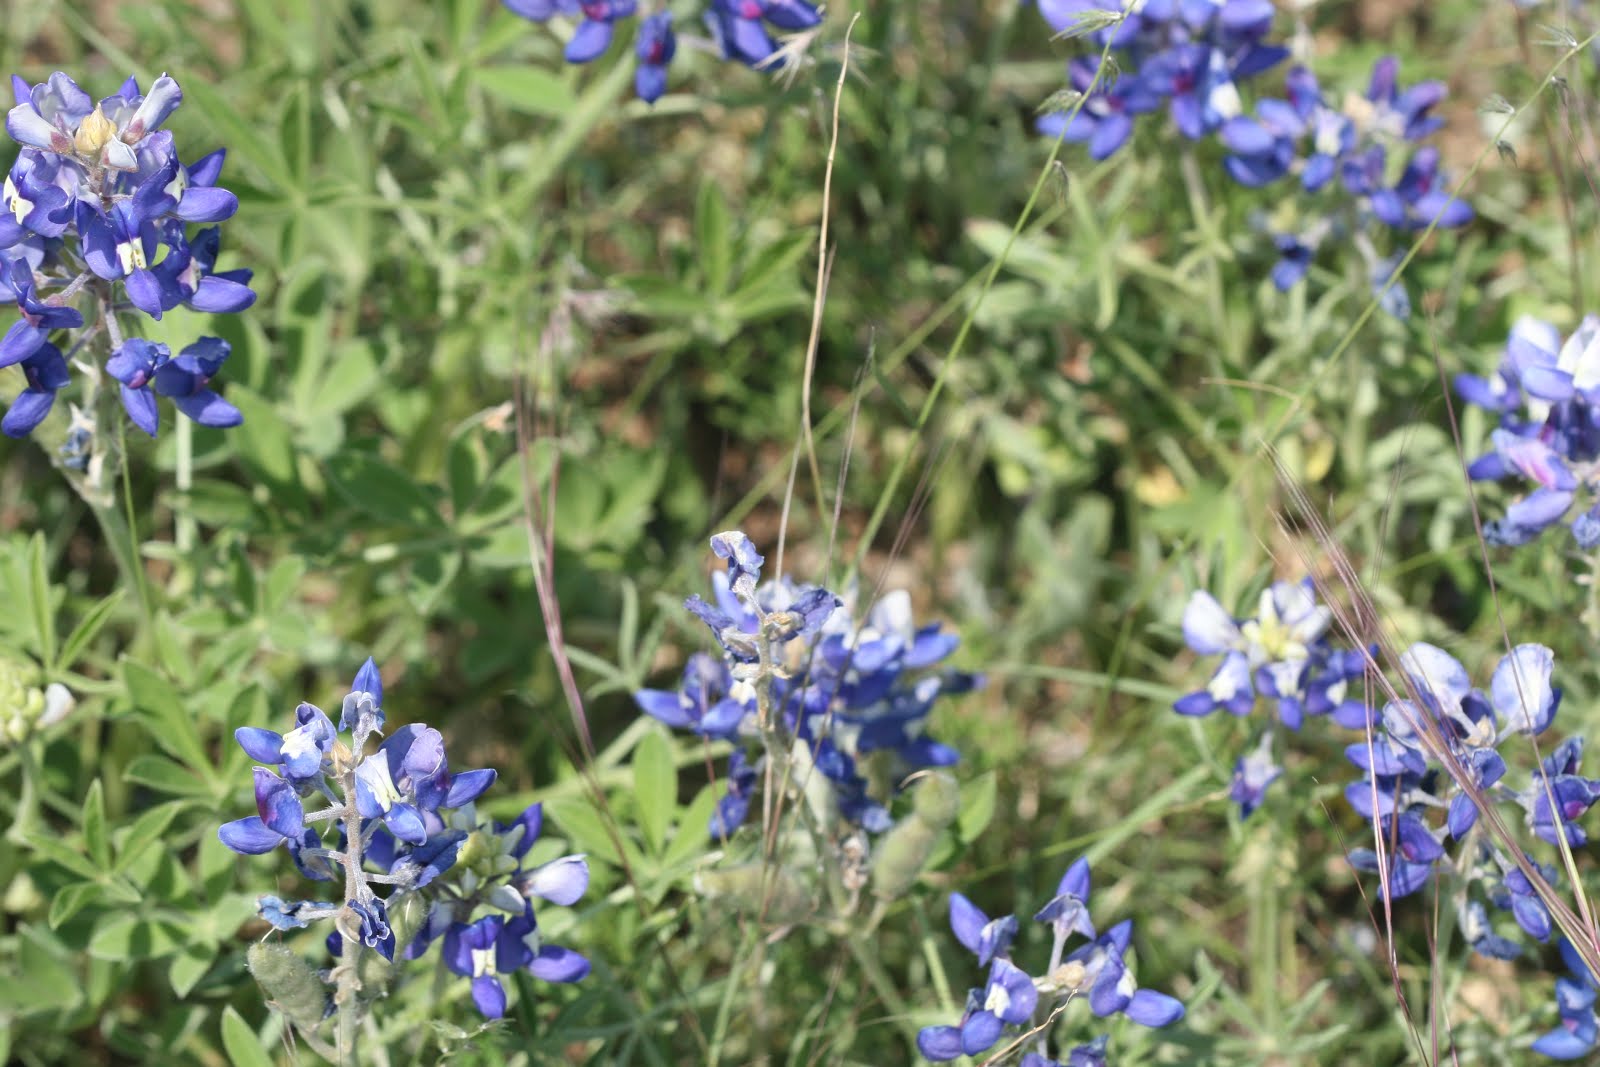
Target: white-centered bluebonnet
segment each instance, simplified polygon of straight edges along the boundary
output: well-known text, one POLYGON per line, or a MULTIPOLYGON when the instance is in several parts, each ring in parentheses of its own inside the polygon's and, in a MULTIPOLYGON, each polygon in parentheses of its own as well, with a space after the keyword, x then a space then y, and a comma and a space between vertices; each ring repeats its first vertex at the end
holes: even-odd
MULTIPOLYGON (((1132 921, 1121 922, 1099 935, 1089 913, 1091 878, 1087 859, 1081 858, 1070 865, 1058 885, 1056 894, 1033 918, 1050 928, 1053 939, 1049 962, 1041 974, 1032 975, 1012 961, 1009 950, 1018 926, 1013 915, 993 920, 963 895, 955 892, 950 899, 950 923, 958 941, 990 970, 984 986, 970 990, 962 1019, 954 1025, 924 1027, 919 1033, 916 1044, 924 1057, 937 1063, 982 1054, 995 1046, 1009 1030, 1033 1028, 1063 1000, 1083 998, 1097 1019, 1121 1014, 1146 1027, 1164 1027, 1184 1017, 1184 1007, 1174 997, 1138 987, 1126 959, 1132 933, 1132 921), (1065 950, 1073 937, 1087 939, 1070 953, 1065 950)), ((1023 1062, 1038 1067, 1060 1063, 1085 1066, 1105 1063, 1106 1038, 1071 1048, 1062 1062, 1051 1058, 1048 1029, 1041 1028, 1023 1037, 1022 1044, 1029 1049, 1023 1062)))
MULTIPOLYGON (((1179 698, 1173 709, 1182 715, 1196 717, 1223 710, 1240 717, 1248 716, 1262 699, 1275 708, 1277 722, 1291 731, 1299 731, 1308 718, 1326 717, 1346 728, 1362 728, 1369 712, 1353 686, 1365 673, 1366 657, 1360 649, 1340 649, 1330 639, 1331 610, 1318 602, 1313 583, 1308 579, 1297 583, 1277 581, 1259 595, 1255 615, 1236 619, 1205 590, 1192 593, 1183 613, 1182 628, 1187 647, 1200 655, 1222 657, 1205 687, 1179 698)), ((1273 752, 1277 731, 1269 724, 1251 750, 1237 758, 1229 795, 1246 818, 1262 804, 1267 788, 1283 774, 1273 752)))
POLYGON ((845 823, 879 834, 893 825, 888 803, 908 774, 925 768, 951 766, 959 753, 927 735, 927 719, 941 696, 970 691, 981 678, 938 666, 957 648, 958 638, 937 624, 916 625, 908 592, 898 591, 881 596, 857 621, 854 593, 841 597, 817 586, 799 586, 785 577, 760 583, 764 559, 745 535, 734 530, 711 538, 713 554, 728 562, 726 571, 713 574, 713 601, 691 596, 685 606, 706 624, 723 654, 690 656, 678 690, 639 690, 634 698, 642 710, 670 726, 738 745, 730 760, 727 791, 712 818, 712 834, 724 838, 747 818, 753 788, 768 756, 762 746, 772 739, 769 728, 798 745, 821 778, 807 783, 845 823), (762 686, 766 686, 771 724, 762 724, 762 686), (763 648, 773 662, 762 667, 763 648))
MULTIPOLYGON (((0 423, 0 430, 15 438, 28 434, 50 414, 56 394, 70 383, 65 350, 81 361, 88 353, 63 341, 60 333, 88 326, 105 332, 111 343, 104 371, 117 381, 123 406, 135 427, 154 436, 158 426, 157 395, 171 398, 180 412, 205 426, 230 427, 242 421, 239 411, 208 386, 230 353, 226 341, 206 336, 173 355, 167 346, 124 335, 117 319, 131 311, 155 319, 180 306, 211 313, 240 312, 254 303, 249 270, 216 270, 220 231, 214 226, 191 233, 191 225, 222 222, 237 212, 237 197, 216 185, 225 155, 221 149, 186 165, 180 160, 171 133, 161 128, 183 99, 176 80, 163 74, 144 93, 130 77, 115 94, 96 102, 66 74, 58 72, 37 86, 13 77, 15 103, 6 116, 6 131, 22 147, 0 190, 0 300, 16 303, 20 318, 0 336, 0 367, 19 365, 27 383, 0 423)), ((90 438, 97 431, 96 411, 83 420, 90 438)))
MULTIPOLYGON (((1480 831, 1480 801, 1512 810, 1535 839, 1553 847, 1564 837, 1574 849, 1587 841, 1587 833, 1577 821, 1600 797, 1600 783, 1580 775, 1582 737, 1569 737, 1550 749, 1521 785, 1512 781, 1501 747, 1510 739, 1543 736, 1550 728, 1561 703, 1561 690, 1553 685, 1554 658, 1550 649, 1533 643, 1516 646, 1498 662, 1487 693, 1473 686, 1466 668, 1446 651, 1430 644, 1416 643, 1399 659, 1409 696, 1387 703, 1376 718, 1372 738, 1351 744, 1345 754, 1364 774, 1344 790, 1351 807, 1377 827, 1386 851, 1382 861, 1375 849, 1354 848, 1348 858, 1356 869, 1374 873, 1386 867, 1389 894, 1394 900, 1416 892, 1441 875, 1451 876, 1465 940, 1482 956, 1504 959, 1519 955, 1521 947, 1495 929, 1481 900, 1511 914, 1521 931, 1543 943, 1555 932, 1551 914, 1526 872, 1492 837, 1480 831)), ((1559 878, 1556 866, 1533 862, 1543 881, 1552 884, 1559 878)))
POLYGON ((1484 525, 1485 539, 1497 545, 1522 545, 1578 511, 1569 525, 1576 543, 1586 551, 1600 545, 1600 407, 1600 316, 1589 314, 1565 341, 1552 324, 1524 316, 1513 325, 1500 365, 1492 375, 1461 374, 1454 380, 1457 391, 1466 401, 1494 413, 1499 423, 1491 434, 1491 450, 1470 463, 1469 474, 1475 480, 1525 479, 1530 489, 1510 505, 1503 516, 1484 525))
MULTIPOLYGON (((805 0, 707 0, 703 21, 721 58, 764 70, 783 66, 784 54, 768 28, 791 32, 807 31, 821 23, 821 10, 805 0)), ((638 0, 502 0, 506 8, 524 19, 542 23, 561 17, 575 23, 564 49, 564 59, 571 64, 583 64, 598 59, 610 49, 620 25, 638 13, 638 0)), ((671 12, 664 9, 640 18, 634 46, 636 95, 652 104, 666 92, 669 68, 678 50, 671 12)))

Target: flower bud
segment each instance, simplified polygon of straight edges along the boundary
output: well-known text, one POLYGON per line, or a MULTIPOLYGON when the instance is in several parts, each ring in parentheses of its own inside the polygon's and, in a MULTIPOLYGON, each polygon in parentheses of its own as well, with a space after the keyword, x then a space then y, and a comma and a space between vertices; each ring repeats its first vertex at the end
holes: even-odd
POLYGON ((19 744, 36 731, 47 708, 45 694, 30 683, 30 671, 10 660, 0 660, 0 741, 19 744))
POLYGON ((97 159, 105 145, 116 136, 116 128, 105 116, 98 105, 93 112, 82 120, 74 137, 74 147, 78 154, 86 159, 97 159))

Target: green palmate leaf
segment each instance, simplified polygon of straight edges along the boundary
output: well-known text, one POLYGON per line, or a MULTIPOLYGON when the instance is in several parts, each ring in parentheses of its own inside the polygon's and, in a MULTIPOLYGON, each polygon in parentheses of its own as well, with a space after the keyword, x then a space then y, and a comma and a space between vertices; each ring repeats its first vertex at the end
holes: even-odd
POLYGON ((308 409, 312 414, 320 416, 336 416, 348 412, 373 392, 381 382, 379 363, 372 352, 371 343, 363 340, 352 340, 338 345, 326 373, 318 377, 315 390, 309 398, 308 409))
POLYGON ((168 921, 149 919, 135 915, 119 914, 102 920, 89 942, 88 952, 97 958, 114 961, 130 961, 162 958, 182 948, 185 940, 179 927, 168 921))
POLYGON ((176 689, 157 673, 131 660, 124 659, 122 665, 123 681, 135 710, 148 726, 154 740, 189 768, 203 774, 209 771, 211 762, 205 750, 194 722, 176 689))
POLYGON ((173 801, 155 807, 141 815, 120 837, 115 871, 120 874, 137 861, 145 850, 157 844, 175 816, 190 805, 188 801, 173 801))
POLYGON ((720 187, 714 180, 708 179, 701 182, 696 208, 695 227, 700 266, 705 273, 707 296, 719 297, 726 293, 730 278, 733 255, 732 232, 727 204, 720 187))
POLYGON ((590 855, 617 866, 622 865, 622 857, 618 850, 613 836, 596 810, 586 799, 567 798, 547 801, 544 809, 578 848, 590 855))
POLYGON ((82 882, 68 885, 57 891, 52 899, 47 919, 49 925, 53 930, 66 922, 79 912, 102 897, 101 887, 93 882, 82 882))
POLYGON ((570 110, 574 101, 572 93, 560 79, 546 70, 525 66, 480 67, 473 75, 475 83, 488 94, 515 109, 526 113, 562 116, 570 110))
POLYGON ((272 566, 262 582, 262 613, 273 617, 287 608, 306 573, 306 561, 296 556, 285 556, 272 566))
POLYGON ((651 853, 660 853, 676 809, 676 771, 670 744, 658 729, 645 735, 635 749, 633 756, 634 793, 640 825, 651 853))
POLYGON ((994 770, 990 770, 962 785, 960 813, 957 818, 957 834, 962 843, 971 843, 988 827, 995 814, 997 798, 997 778, 994 770))
POLYGON ((243 118, 216 90, 199 78, 185 79, 183 86, 185 102, 198 109, 209 123, 221 133, 220 139, 229 146, 229 159, 236 165, 255 170, 285 196, 293 195, 296 187, 291 169, 275 146, 261 133, 258 125, 243 118))
POLYGON ((272 491, 274 512, 304 513, 306 500, 296 464, 295 430, 266 399, 237 383, 232 383, 227 398, 244 414, 244 422, 229 432, 229 439, 251 472, 272 491))
POLYGON ((34 926, 22 926, 15 940, 17 974, 0 974, 0 1003, 6 1006, 7 1014, 53 1013, 74 1010, 83 1000, 85 990, 81 979, 69 961, 65 950, 48 935, 34 926))
POLYGON ((221 1027, 221 1038, 230 1061, 236 1067, 273 1067, 272 1059, 255 1032, 231 1005, 224 1009, 221 1027))
POLYGON ((101 876, 103 869, 97 867, 87 856, 58 838, 39 835, 30 835, 25 842, 37 855, 66 869, 84 878, 93 880, 101 876))
POLYGON ((673 841, 663 853, 661 862, 664 870, 671 871, 706 853, 713 843, 707 827, 722 787, 708 785, 700 790, 694 799, 682 812, 673 841))
POLYGON ((119 589, 96 603, 82 617, 62 645, 59 664, 61 668, 72 668, 102 629, 125 595, 125 590, 119 589))
POLYGON ((81 827, 90 857, 98 869, 104 871, 110 867, 111 853, 108 835, 102 783, 97 777, 89 788, 81 813, 81 827))
POLYGON ((177 997, 181 999, 186 998, 209 969, 215 958, 215 951, 207 946, 191 945, 173 957, 168 970, 168 979, 177 997))
POLYGON ((239 856, 222 844, 216 833, 207 833, 202 836, 195 864, 197 877, 203 894, 208 901, 217 901, 232 885, 239 856))
POLYGON ((439 529, 444 525, 431 499, 410 476, 369 454, 353 450, 347 450, 332 458, 327 467, 329 476, 336 489, 354 505, 382 522, 428 529, 439 529))
POLYGON ((197 797, 209 797, 212 793, 211 787, 182 766, 167 757, 156 755, 145 755, 134 758, 124 773, 124 778, 132 782, 173 795, 197 797))

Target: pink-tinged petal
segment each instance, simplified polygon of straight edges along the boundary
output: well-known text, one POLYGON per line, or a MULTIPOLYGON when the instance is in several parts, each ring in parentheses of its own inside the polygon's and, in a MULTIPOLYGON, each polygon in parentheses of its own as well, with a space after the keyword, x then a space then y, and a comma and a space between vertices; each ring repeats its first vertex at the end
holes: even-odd
POLYGON ((164 73, 157 79, 122 133, 124 142, 131 144, 140 140, 148 133, 159 128, 182 101, 182 93, 176 81, 164 73))
POLYGON ((61 154, 71 153, 73 149, 71 138, 47 120, 31 105, 17 105, 9 111, 6 120, 6 130, 12 139, 23 145, 61 154))
POLYGON ((283 836, 298 838, 304 830, 304 814, 300 799, 291 783, 266 768, 256 767, 253 772, 258 813, 266 825, 283 836))

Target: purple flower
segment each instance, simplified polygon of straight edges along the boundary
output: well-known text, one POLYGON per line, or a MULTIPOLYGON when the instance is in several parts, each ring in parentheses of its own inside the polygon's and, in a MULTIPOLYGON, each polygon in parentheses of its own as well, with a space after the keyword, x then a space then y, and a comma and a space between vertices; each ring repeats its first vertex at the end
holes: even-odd
POLYGON ((614 34, 614 24, 617 19, 633 15, 636 9, 636 0, 580 0, 579 6, 583 19, 568 42, 564 52, 567 62, 577 64, 587 63, 604 53, 608 48, 614 34))
POLYGON ((259 762, 277 764, 285 778, 302 781, 318 778, 328 770, 328 759, 337 737, 332 723, 320 709, 310 703, 302 703, 295 708, 296 728, 285 735, 264 728, 242 727, 235 731, 236 741, 249 756, 259 762))
POLYGON ((1224 158, 1224 168, 1236 182, 1249 187, 1264 186, 1287 174, 1294 159, 1296 144, 1305 129, 1304 122, 1292 105, 1283 101, 1265 99, 1257 103, 1255 119, 1240 116, 1225 120, 1219 132, 1220 138, 1231 154, 1224 158))
POLYGON ((648 103, 653 103, 665 93, 667 86, 667 69, 675 55, 676 41, 671 25, 671 12, 663 11, 641 20, 635 48, 637 63, 635 78, 636 94, 648 103))
POLYGON ((1018 930, 1018 923, 1014 916, 1008 915, 992 920, 966 897, 958 892, 950 894, 950 926, 961 944, 976 955, 980 966, 987 965, 995 957, 1005 955, 1018 930))
MULTIPOLYGON (((959 940, 982 959, 991 954, 989 979, 983 988, 969 991, 966 1010, 958 1025, 926 1027, 918 1033, 917 1044, 923 1057, 938 1062, 982 1054, 1000 1041, 1007 1027, 1032 1026, 1042 998, 1087 999, 1097 1017, 1121 1013, 1144 1026, 1161 1027, 1181 1019, 1185 1008, 1173 998, 1137 986, 1124 958, 1131 939, 1132 923, 1124 920, 1099 938, 1088 914, 1090 872, 1087 860, 1081 857, 1068 868, 1057 888, 1057 895, 1034 918, 1050 925, 1054 935, 1050 961, 1041 977, 1031 977, 1006 956, 1016 926, 1006 920, 992 921, 960 894, 951 897, 951 922, 959 940), (1068 940, 1075 934, 1091 939, 1070 954, 1063 955, 1068 940)), ((1069 1051, 1067 1063, 1083 1067, 1103 1063, 1106 1043, 1103 1038, 1069 1051)), ((1038 1051, 1028 1053, 1023 1062, 1033 1067, 1055 1064, 1047 1054, 1046 1038, 1041 1037, 1038 1051)))
POLYGON ((383 692, 381 677, 373 659, 369 656, 357 673, 351 687, 351 691, 342 699, 340 730, 348 730, 363 736, 382 730, 385 723, 385 717, 381 707, 383 692))
POLYGON ((545 981, 574 982, 587 976, 591 967, 584 957, 568 949, 541 943, 530 908, 524 915, 507 921, 498 916, 487 916, 471 924, 455 924, 444 936, 444 959, 449 971, 471 978, 474 1003, 487 1019, 502 1017, 507 1003, 500 977, 524 969, 545 981))
POLYGON ((1271 734, 1263 735, 1258 748, 1237 760, 1229 795, 1230 799, 1239 805, 1241 819, 1248 818, 1260 805, 1264 799, 1267 788, 1282 775, 1284 769, 1275 762, 1271 749, 1271 734))
POLYGON ((25 376, 27 386, 12 403, 0 423, 0 432, 14 438, 26 436, 46 418, 54 404, 55 394, 69 383, 70 377, 67 365, 61 351, 54 345, 46 342, 18 364, 25 376))
POLYGON ((244 420, 242 414, 208 386, 230 354, 232 346, 220 338, 202 337, 156 368, 153 384, 156 393, 173 399, 179 411, 201 425, 224 429, 238 425, 244 420))
POLYGON ((1555 993, 1559 1025, 1535 1041, 1532 1050, 1555 1059, 1572 1060, 1587 1058, 1595 1047, 1600 1030, 1595 1011, 1597 983, 1578 953, 1567 939, 1563 938, 1560 944, 1560 952, 1571 974, 1557 979, 1555 993))
POLYGON ((26 259, 18 258, 9 261, 7 282, 18 304, 21 319, 11 326, 0 341, 0 368, 20 362, 30 356, 46 343, 50 332, 55 329, 81 327, 84 319, 76 309, 43 301, 38 298, 32 269, 26 259))
MULTIPOLYGON (((1132 134, 1134 117, 1155 110, 1160 104, 1160 94, 1146 85, 1136 74, 1122 75, 1109 89, 1098 87, 1085 99, 1075 115, 1062 112, 1043 115, 1035 123, 1036 130, 1045 136, 1062 138, 1071 143, 1087 142, 1091 158, 1098 160, 1106 159, 1127 143, 1132 134)), ((1093 62, 1080 60, 1069 65, 1069 85, 1080 93, 1088 92, 1094 82, 1095 66, 1093 62)))
POLYGON ((106 364, 107 373, 118 381, 122 404, 131 421, 141 430, 153 437, 158 429, 159 415, 154 391, 149 387, 154 379, 157 368, 170 359, 170 351, 166 345, 152 342, 139 338, 129 338, 116 350, 106 364))

